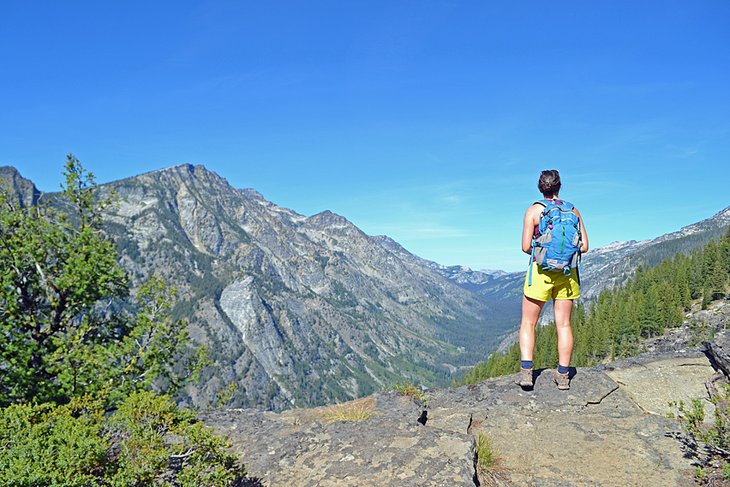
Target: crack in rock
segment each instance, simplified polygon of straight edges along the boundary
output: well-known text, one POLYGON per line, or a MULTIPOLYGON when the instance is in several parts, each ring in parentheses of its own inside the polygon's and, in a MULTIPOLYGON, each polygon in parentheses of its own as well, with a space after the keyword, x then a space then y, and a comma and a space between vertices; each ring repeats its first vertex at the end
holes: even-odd
POLYGON ((614 392, 619 389, 619 385, 617 383, 614 388, 613 388, 601 397, 596 401, 589 400, 587 401, 585 406, 592 405, 596 405, 600 404, 603 400, 609 396, 614 392))
POLYGON ((474 422, 473 416, 473 413, 470 413, 469 420, 466 430, 467 435, 468 434, 472 434, 471 433, 472 426, 474 422))

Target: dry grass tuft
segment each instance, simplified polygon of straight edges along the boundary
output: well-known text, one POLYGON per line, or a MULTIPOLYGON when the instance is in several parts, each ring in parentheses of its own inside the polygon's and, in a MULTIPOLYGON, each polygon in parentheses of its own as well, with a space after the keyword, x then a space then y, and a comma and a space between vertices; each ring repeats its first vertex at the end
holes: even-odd
POLYGON ((417 401, 421 403, 424 408, 427 407, 427 399, 426 397, 420 388, 413 384, 408 384, 406 385, 396 385, 392 386, 392 389, 397 390, 402 396, 410 397, 417 401))
POLYGON ((375 404, 375 400, 372 396, 332 406, 325 409, 322 414, 324 421, 329 422, 364 421, 372 417, 375 404))

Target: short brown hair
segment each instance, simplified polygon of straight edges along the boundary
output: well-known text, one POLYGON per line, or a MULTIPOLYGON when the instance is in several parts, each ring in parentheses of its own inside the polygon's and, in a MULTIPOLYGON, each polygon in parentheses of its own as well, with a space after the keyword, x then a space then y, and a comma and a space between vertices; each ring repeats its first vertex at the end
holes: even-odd
POLYGON ((541 172, 538 183, 538 189, 545 197, 557 195, 561 187, 561 182, 558 170, 545 170, 541 172))

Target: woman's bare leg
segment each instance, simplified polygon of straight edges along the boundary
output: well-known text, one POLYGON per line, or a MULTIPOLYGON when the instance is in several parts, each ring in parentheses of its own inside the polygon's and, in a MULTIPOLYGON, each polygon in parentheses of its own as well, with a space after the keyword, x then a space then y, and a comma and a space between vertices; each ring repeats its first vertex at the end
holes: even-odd
POLYGON ((570 363, 573 347, 573 338, 570 320, 572 309, 573 301, 568 299, 554 300, 555 323, 556 321, 558 344, 559 364, 567 367, 570 363))
POLYGON ((541 311, 545 302, 533 299, 523 295, 522 308, 522 316, 519 334, 519 341, 522 360, 528 360, 532 361, 535 341, 535 328, 541 311))

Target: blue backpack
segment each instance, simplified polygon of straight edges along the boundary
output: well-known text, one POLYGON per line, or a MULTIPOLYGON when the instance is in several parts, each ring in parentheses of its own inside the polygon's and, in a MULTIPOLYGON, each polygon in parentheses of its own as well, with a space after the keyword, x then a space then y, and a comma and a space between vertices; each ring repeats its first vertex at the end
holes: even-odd
POLYGON ((545 207, 541 214, 537 232, 533 238, 528 280, 528 285, 532 285, 532 261, 536 262, 543 270, 560 270, 566 275, 570 275, 571 269, 579 267, 581 240, 580 219, 573 211, 574 207, 570 203, 559 200, 544 200, 535 202, 545 207))

